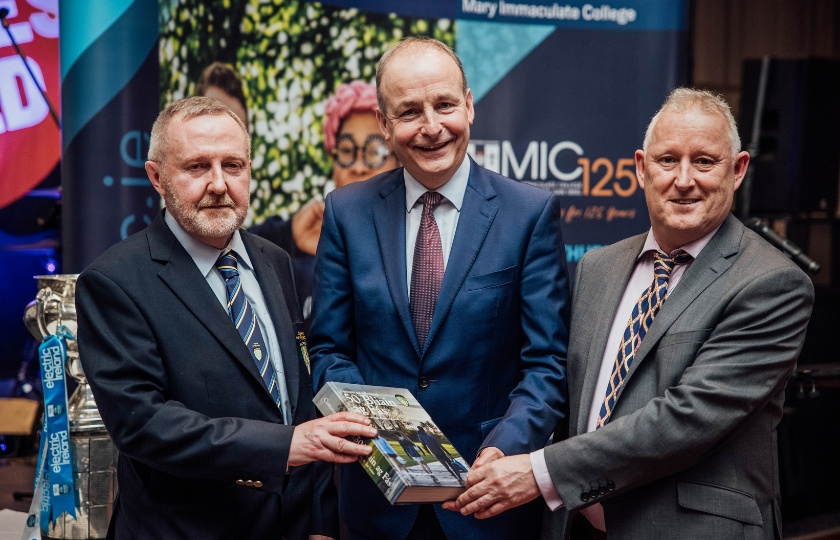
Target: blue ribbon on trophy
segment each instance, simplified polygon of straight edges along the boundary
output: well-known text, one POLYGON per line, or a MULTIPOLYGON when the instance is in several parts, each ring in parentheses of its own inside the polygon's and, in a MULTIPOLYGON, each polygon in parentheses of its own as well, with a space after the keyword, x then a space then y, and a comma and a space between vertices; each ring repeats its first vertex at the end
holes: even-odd
POLYGON ((41 437, 41 452, 39 457, 37 482, 41 484, 43 492, 41 503, 41 529, 47 531, 50 521, 54 521, 64 512, 76 519, 76 503, 72 465, 65 369, 67 352, 66 339, 75 339, 63 326, 39 346, 39 354, 45 403, 44 422, 41 437))

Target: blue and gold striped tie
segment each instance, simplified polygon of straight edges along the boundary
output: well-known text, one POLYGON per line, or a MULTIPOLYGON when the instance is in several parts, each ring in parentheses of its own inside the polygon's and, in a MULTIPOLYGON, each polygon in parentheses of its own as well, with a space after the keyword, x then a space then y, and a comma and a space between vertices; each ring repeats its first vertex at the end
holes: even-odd
POLYGON ((228 298, 227 310, 239 333, 248 348, 267 389, 278 408, 282 408, 277 383, 275 370, 271 362, 270 354, 263 338, 257 318, 253 309, 242 290, 236 251, 230 251, 217 259, 216 266, 224 280, 228 298))
POLYGON ((654 252, 654 279, 649 287, 636 302, 624 332, 621 345, 608 384, 605 397, 599 413, 596 427, 600 428, 608 422, 616 401, 618 392, 624 381, 634 359, 635 353, 667 296, 669 279, 675 264, 688 264, 694 257, 682 250, 678 250, 672 258, 658 251, 654 252))

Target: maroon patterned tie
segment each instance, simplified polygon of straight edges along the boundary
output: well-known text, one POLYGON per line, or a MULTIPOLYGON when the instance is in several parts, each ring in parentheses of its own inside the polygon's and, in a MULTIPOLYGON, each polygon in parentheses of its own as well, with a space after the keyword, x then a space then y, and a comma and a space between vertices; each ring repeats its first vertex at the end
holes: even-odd
POLYGON ((425 346, 444 273, 443 254, 440 233, 433 214, 434 210, 444 197, 435 191, 427 191, 423 196, 423 211, 414 251, 410 291, 410 313, 413 321, 418 342, 421 348, 425 346))

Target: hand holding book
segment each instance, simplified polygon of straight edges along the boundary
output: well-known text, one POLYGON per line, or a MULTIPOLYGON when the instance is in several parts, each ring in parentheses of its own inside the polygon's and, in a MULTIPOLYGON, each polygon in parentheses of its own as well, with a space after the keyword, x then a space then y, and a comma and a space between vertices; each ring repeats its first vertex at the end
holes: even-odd
POLYGON ((540 492, 534 476, 528 453, 501 458, 486 462, 480 467, 474 465, 467 477, 467 490, 454 501, 445 501, 442 508, 466 515, 474 514, 476 518, 483 519, 495 516, 506 510, 526 503, 540 496, 540 492))
POLYGON ((317 460, 321 460, 339 463, 352 463, 360 457, 368 456, 372 451, 370 447, 364 444, 358 444, 347 439, 354 437, 372 438, 377 435, 377 430, 370 426, 371 421, 363 415, 354 412, 344 411, 296 425, 292 439, 288 462, 288 466, 300 466, 317 460))

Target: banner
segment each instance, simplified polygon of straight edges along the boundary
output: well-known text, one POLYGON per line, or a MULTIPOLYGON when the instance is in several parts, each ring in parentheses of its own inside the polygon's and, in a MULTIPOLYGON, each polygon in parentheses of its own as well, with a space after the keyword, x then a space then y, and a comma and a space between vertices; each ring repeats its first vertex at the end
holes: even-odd
POLYGON ((59 42, 58 0, 0 0, 0 10, 9 11, 4 19, 9 29, 0 28, 0 209, 17 200, 40 183, 58 164, 60 156, 60 137, 59 126, 51 116, 49 105, 40 93, 43 89, 55 108, 59 106, 59 42), (14 48, 16 42, 26 59, 25 63, 14 48))
POLYGON ((302 204, 330 189, 330 158, 323 149, 322 121, 325 101, 339 84, 355 79, 373 81, 376 63, 386 48, 406 35, 430 35, 452 46, 460 57, 475 100, 476 118, 471 131, 470 154, 481 164, 511 178, 550 190, 563 198, 563 230, 571 269, 586 250, 646 231, 650 222, 635 174, 634 151, 642 145, 646 125, 671 90, 687 81, 687 1, 627 0, 613 4, 535 0, 523 2, 464 0, 327 0, 320 2, 281 0, 173 0, 163 5, 161 37, 161 105, 194 93, 197 79, 204 67, 217 60, 231 64, 243 79, 253 142, 252 210, 247 223, 260 222, 270 215, 292 216, 302 204))
POLYGON ((61 5, 61 51, 63 123, 62 129, 63 161, 62 173, 63 201, 62 239, 64 254, 64 272, 78 273, 110 246, 145 227, 159 210, 159 199, 145 173, 145 165, 151 128, 158 112, 158 4, 157 0, 114 0, 107 2, 81 2, 62 0, 61 5))

